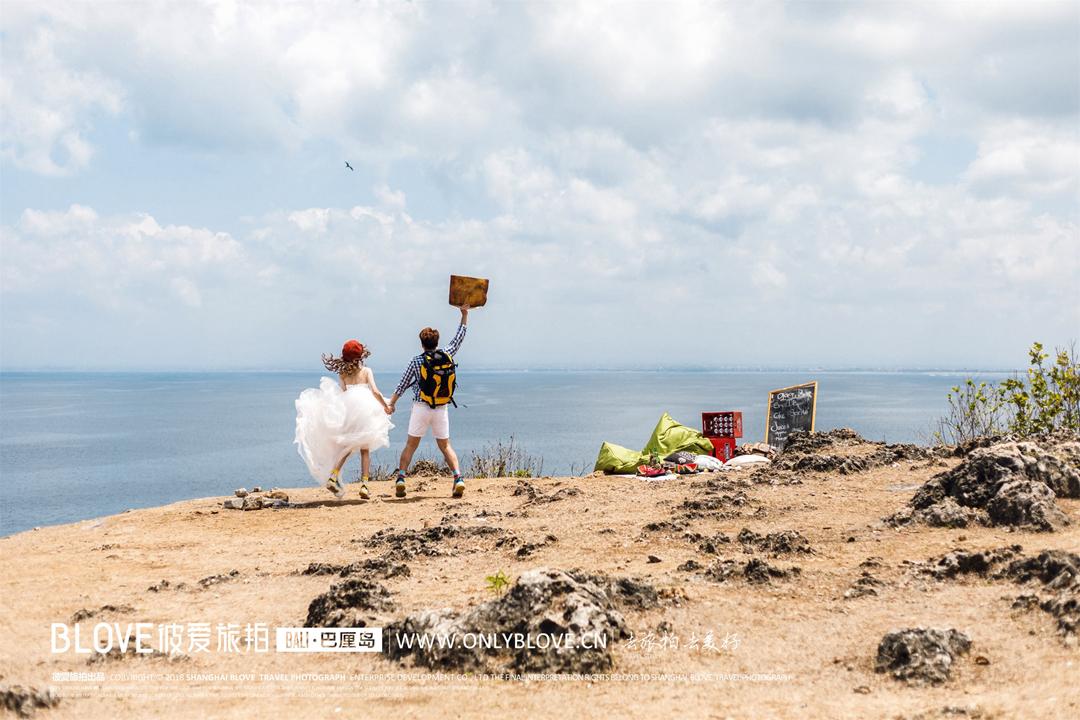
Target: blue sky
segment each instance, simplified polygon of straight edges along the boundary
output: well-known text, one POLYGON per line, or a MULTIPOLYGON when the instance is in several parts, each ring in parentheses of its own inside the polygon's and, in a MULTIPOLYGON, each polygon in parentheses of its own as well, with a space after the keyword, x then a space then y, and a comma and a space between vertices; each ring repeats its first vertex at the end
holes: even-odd
POLYGON ((355 336, 375 349, 374 365, 392 367, 412 353, 420 326, 454 324, 445 289, 450 272, 491 277, 491 304, 477 312, 464 359, 483 367, 758 366, 1014 368, 1033 339, 1055 346, 1080 337, 1080 7, 1075 3, 298 3, 6 2, 1 7, 0 366, 12 368, 318 368, 318 355, 355 336))

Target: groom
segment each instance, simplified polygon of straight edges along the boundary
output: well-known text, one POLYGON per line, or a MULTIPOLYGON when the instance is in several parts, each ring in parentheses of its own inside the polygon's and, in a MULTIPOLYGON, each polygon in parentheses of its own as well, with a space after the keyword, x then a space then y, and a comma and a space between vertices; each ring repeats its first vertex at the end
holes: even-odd
POLYGON ((406 494, 405 476, 419 443, 430 427, 447 464, 454 474, 452 496, 458 498, 462 497, 465 487, 457 456, 450 443, 448 406, 452 401, 455 378, 454 359, 466 335, 469 306, 460 306, 461 320, 457 331, 445 350, 439 347, 439 331, 428 326, 420 332, 419 337, 424 352, 411 360, 389 402, 388 413, 393 415, 397 401, 409 388, 413 387, 413 400, 406 444, 401 454, 395 485, 395 495, 402 499, 406 494))

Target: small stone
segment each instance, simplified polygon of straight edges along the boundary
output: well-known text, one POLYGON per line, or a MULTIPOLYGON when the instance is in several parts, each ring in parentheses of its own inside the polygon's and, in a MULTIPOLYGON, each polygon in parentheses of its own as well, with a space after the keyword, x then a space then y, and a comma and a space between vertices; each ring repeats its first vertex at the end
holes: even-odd
POLYGON ((241 497, 235 498, 229 498, 223 502, 223 506, 228 509, 242 510, 244 506, 245 498, 241 497))
POLYGON ((990 665, 990 660, 984 656, 980 655, 975 657, 974 662, 978 665, 990 665))
POLYGON ((661 558, 654 555, 650 555, 647 557, 647 561, 649 564, 653 564, 662 562, 661 558))
POLYGON ((856 580, 842 596, 846 599, 852 599, 867 596, 878 596, 877 588, 882 587, 886 584, 879 580, 867 571, 863 571, 861 577, 856 580))
POLYGON ((255 486, 251 489, 253 493, 257 493, 262 492, 262 490, 261 486, 255 486))
POLYGON ((868 686, 862 685, 862 686, 855 687, 853 691, 858 694, 862 694, 866 695, 870 694, 871 690, 868 686))
POLYGON ((242 498, 248 495, 249 493, 247 489, 243 487, 234 490, 234 495, 238 498, 242 498))

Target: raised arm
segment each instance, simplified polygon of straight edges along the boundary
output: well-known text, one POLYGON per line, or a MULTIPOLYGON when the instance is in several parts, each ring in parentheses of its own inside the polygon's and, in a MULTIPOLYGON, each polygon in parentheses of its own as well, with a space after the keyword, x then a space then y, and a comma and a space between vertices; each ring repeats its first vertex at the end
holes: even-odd
POLYGON ((460 347, 464 340, 467 329, 469 306, 460 306, 461 316, 459 327, 453 338, 447 346, 446 350, 452 356, 456 356, 460 347))

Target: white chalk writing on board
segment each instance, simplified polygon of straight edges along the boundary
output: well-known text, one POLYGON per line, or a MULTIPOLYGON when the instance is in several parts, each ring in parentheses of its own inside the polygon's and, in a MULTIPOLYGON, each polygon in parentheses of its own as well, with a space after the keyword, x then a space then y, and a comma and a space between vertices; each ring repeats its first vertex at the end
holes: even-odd
POLYGON ((766 442, 775 447, 782 448, 791 432, 798 430, 812 431, 814 427, 814 417, 816 405, 817 382, 778 390, 770 392, 766 436, 766 442))

